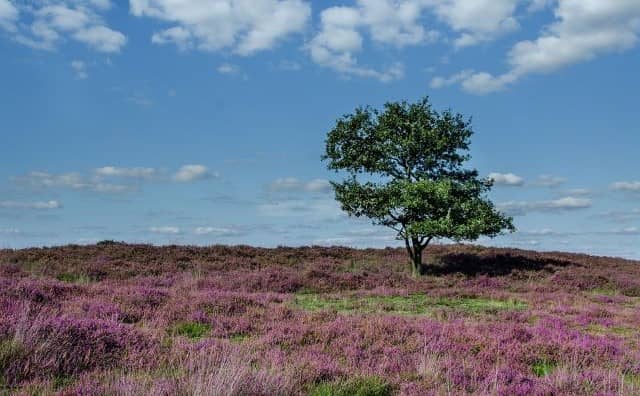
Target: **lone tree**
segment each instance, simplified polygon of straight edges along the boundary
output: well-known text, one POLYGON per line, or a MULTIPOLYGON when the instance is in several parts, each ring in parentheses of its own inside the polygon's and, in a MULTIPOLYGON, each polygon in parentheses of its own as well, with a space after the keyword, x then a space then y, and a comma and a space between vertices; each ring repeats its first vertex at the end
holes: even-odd
POLYGON ((512 219, 497 211, 486 195, 493 185, 493 180, 479 178, 477 170, 463 168, 464 163, 470 159, 468 152, 472 134, 471 121, 449 110, 439 113, 433 110, 427 97, 416 103, 398 102, 386 103, 382 112, 366 107, 357 108, 354 113, 343 116, 328 134, 326 141, 326 152, 322 157, 331 170, 348 172, 349 177, 340 183, 332 182, 336 199, 350 216, 370 218, 374 224, 390 227, 397 232, 397 238, 404 240, 414 274, 423 274, 422 252, 433 239, 475 240, 482 235, 493 237, 505 230, 514 231, 512 219))

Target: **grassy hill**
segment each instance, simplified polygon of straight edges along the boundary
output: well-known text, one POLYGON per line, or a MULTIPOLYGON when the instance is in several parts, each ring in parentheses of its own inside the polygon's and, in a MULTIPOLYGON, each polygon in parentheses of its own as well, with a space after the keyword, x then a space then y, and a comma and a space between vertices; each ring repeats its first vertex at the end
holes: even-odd
POLYGON ((463 394, 510 395, 640 395, 640 262, 562 253, 545 253, 464 245, 436 246, 428 248, 429 273, 418 280, 411 276, 404 249, 292 248, 154 246, 104 242, 95 245, 0 251, 0 394, 167 395, 388 395, 463 394))

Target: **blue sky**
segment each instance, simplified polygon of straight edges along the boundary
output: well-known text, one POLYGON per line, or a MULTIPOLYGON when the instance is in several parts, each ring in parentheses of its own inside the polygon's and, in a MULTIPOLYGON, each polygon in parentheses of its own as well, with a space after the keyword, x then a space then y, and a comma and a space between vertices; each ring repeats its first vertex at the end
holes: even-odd
POLYGON ((320 160, 326 135, 338 117, 361 105, 381 106, 385 101, 415 100, 428 95, 437 109, 451 108, 473 118, 472 165, 497 182, 490 196, 503 211, 513 215, 519 232, 479 243, 536 249, 572 251, 640 258, 640 133, 638 125, 640 2, 633 0, 371 0, 345 1, 261 0, 0 0, 0 137, 0 248, 95 242, 106 238, 134 242, 206 244, 394 246, 393 231, 342 215, 326 182, 335 177, 320 160))

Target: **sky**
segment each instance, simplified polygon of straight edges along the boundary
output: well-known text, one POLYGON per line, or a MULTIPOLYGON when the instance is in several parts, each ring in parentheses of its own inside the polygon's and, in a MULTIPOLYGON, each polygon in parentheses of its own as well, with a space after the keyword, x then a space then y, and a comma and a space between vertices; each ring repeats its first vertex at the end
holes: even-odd
POLYGON ((490 197, 502 211, 513 216, 518 232, 493 239, 481 238, 479 244, 542 250, 557 250, 640 259, 640 131, 637 123, 640 61, 640 1, 634 0, 399 0, 317 1, 301 0, 0 0, 0 249, 113 240, 156 244, 341 245, 360 247, 400 246, 392 230, 346 216, 334 200, 328 181, 341 179, 321 161, 326 135, 339 117, 367 104, 380 109, 386 101, 430 99, 436 110, 452 109, 474 119, 470 166, 496 182, 490 197))

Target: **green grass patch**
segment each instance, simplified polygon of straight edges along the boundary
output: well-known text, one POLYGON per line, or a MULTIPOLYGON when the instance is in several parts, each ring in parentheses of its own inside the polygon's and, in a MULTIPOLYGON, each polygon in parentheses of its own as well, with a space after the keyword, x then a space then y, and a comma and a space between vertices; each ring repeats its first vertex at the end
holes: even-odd
POLYGON ((296 295, 294 301, 296 306, 309 311, 332 310, 342 313, 385 313, 399 315, 428 315, 435 309, 445 309, 475 313, 493 313, 505 310, 521 310, 527 307, 525 303, 515 300, 499 300, 480 297, 440 298, 431 298, 422 294, 415 294, 404 296, 334 296, 307 293, 296 295))
POLYGON ((251 337, 247 334, 233 334, 235 335, 231 335, 229 338, 230 341, 236 343, 241 343, 245 341, 251 337))
POLYGON ((4 395, 2 388, 6 387, 9 382, 5 375, 5 371, 8 367, 12 361, 19 359, 23 356, 24 352, 22 344, 16 341, 10 339, 8 340, 0 340, 0 395, 4 395))
POLYGON ((546 360, 537 360, 532 366, 532 370, 535 375, 539 377, 543 377, 551 374, 556 367, 556 363, 546 360))
POLYGON ((92 282, 92 280, 89 276, 84 274, 68 273, 64 273, 57 276, 56 275, 56 279, 63 282, 73 283, 84 284, 92 282))
POLYGON ((394 391, 394 387, 382 378, 373 376, 374 377, 364 377, 325 383, 321 383, 314 386, 309 393, 310 396, 391 396, 394 391))
POLYGON ((183 322, 177 324, 168 330, 170 334, 176 336, 183 336, 192 339, 198 339, 203 337, 207 335, 211 332, 211 325, 203 323, 195 322, 183 322))
POLYGON ((620 293, 617 289, 609 287, 605 287, 601 288, 595 288, 588 291, 592 294, 610 296, 615 296, 620 294, 620 293))
POLYGON ((464 298, 440 298, 435 300, 434 306, 450 308, 455 310, 464 311, 472 313, 495 313, 499 311, 519 310, 523 310, 527 308, 527 304, 518 300, 513 299, 503 300, 493 299, 481 297, 466 297, 464 298))
POLYGON ((628 388, 627 391, 640 391, 640 375, 630 374, 624 374, 623 378, 623 382, 626 388, 628 388))
POLYGON ((586 326, 585 330, 589 333, 597 335, 608 335, 612 334, 621 336, 626 337, 631 336, 635 336, 637 333, 637 329, 629 327, 620 326, 616 326, 608 327, 596 324, 591 324, 586 326))

